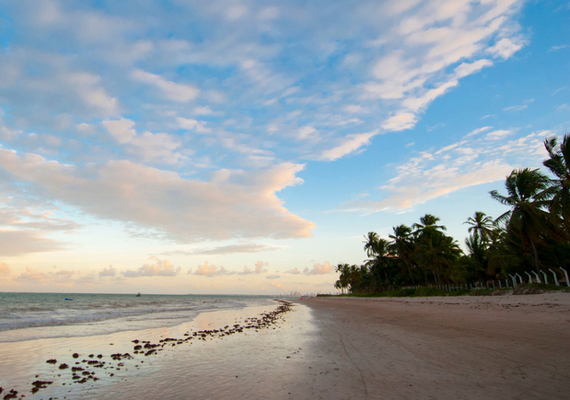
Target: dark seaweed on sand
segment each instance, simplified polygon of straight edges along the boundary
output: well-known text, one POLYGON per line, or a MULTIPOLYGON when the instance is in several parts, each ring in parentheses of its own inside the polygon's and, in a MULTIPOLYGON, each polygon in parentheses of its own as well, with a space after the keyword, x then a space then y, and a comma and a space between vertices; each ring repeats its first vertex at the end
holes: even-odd
MULTIPOLYGON (((152 343, 147 340, 131 340, 134 345, 134 354, 146 357, 156 355, 167 346, 173 347, 196 340, 209 340, 244 332, 244 329, 252 329, 256 331, 269 328, 277 323, 282 314, 291 310, 292 304, 288 302, 279 300, 279 305, 274 311, 262 314, 258 317, 246 318, 243 325, 235 324, 231 327, 227 325, 219 329, 205 330, 184 333, 182 338, 174 338, 170 337, 162 339, 157 343, 152 343)), ((113 362, 102 361, 104 355, 89 354, 88 358, 81 361, 85 365, 92 368, 110 369, 119 370, 126 365, 124 361, 134 360, 135 356, 128 353, 116 353, 109 355, 113 362)), ((89 371, 85 368, 80 366, 69 367, 67 363, 61 363, 58 368, 60 371, 70 370, 70 382, 65 382, 61 385, 72 384, 83 384, 97 381, 101 378, 95 376, 95 371, 89 371)), ((31 393, 35 394, 41 389, 45 389, 49 385, 53 384, 53 381, 37 380, 32 383, 31 393)), ((18 398, 18 391, 13 389, 4 395, 3 400, 18 398)), ((46 364, 57 364, 57 359, 47 359, 46 364)), ((79 353, 72 353, 73 360, 79 358, 79 353)), ((139 368, 144 361, 140 360, 134 367, 139 368)), ((114 377, 114 373, 106 372, 109 378, 114 377)), ((0 394, 5 390, 0 386, 0 394)), ((80 364, 79 360, 76 364, 80 364)))

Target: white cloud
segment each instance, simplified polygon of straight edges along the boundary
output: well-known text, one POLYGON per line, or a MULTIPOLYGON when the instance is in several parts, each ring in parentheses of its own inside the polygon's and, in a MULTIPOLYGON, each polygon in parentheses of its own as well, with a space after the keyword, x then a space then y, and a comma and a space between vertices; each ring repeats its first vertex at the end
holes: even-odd
POLYGON ((473 136, 478 134, 482 132, 484 132, 493 128, 490 126, 486 126, 484 127, 483 127, 475 129, 466 135, 465 138, 473 136))
POLYGON ((512 134, 512 132, 508 130, 497 130, 490 132, 485 135, 485 139, 490 140, 496 140, 501 139, 512 134))
POLYGON ((206 127, 206 122, 204 121, 200 121, 193 119, 178 117, 177 120, 178 126, 183 129, 194 130, 199 133, 210 133, 212 130, 206 127))
POLYGON ((117 272, 115 268, 111 265, 110 266, 105 268, 101 271, 99 273, 99 277, 112 277, 116 276, 117 272))
MULTIPOLYGON (((139 131, 168 132, 174 125, 164 115, 188 117, 177 121, 179 127, 198 133, 217 133, 228 120, 251 119, 249 127, 232 125, 233 133, 218 142, 196 143, 201 151, 214 153, 232 144, 231 135, 247 134, 254 138, 248 152, 232 156, 233 166, 268 165, 275 159, 293 159, 322 153, 357 132, 352 125, 363 124, 357 131, 372 131, 383 125, 386 131, 412 128, 431 102, 460 84, 460 79, 491 65, 490 56, 508 57, 525 43, 514 16, 520 7, 518 0, 492 0, 481 2, 447 0, 429 1, 385 1, 377 4, 364 2, 308 8, 292 3, 268 6, 254 2, 181 3, 175 16, 156 1, 134 11, 130 7, 80 6, 72 2, 42 2, 42 9, 35 14, 29 14, 30 4, 39 9, 39 4, 22 1, 13 7, 12 21, 15 31, 28 32, 12 39, 9 52, 0 55, 0 84, 15 119, 49 120, 51 116, 69 112, 77 126, 93 125, 108 117, 118 120, 136 119, 139 131), (256 125, 265 118, 276 119, 295 110, 301 111, 296 121, 286 126, 286 135, 274 135, 269 143, 256 125), (216 28, 202 31, 200 41, 187 37, 187 27, 195 24, 216 28), (267 143, 278 155, 251 155, 251 147, 259 149, 267 143), (342 48, 338 68, 325 61, 342 48), (279 34, 274 41, 265 41, 265 34, 278 28, 279 34), (186 104, 200 97, 200 106, 186 104), (163 98, 175 102, 165 109, 163 98), (155 24, 155 15, 162 15, 161 24, 155 24), (229 114, 226 121, 211 117, 229 114), (196 116, 207 116, 207 122, 198 120, 196 116), (290 144, 296 137, 304 142, 290 144)), ((120 158, 112 144, 94 133, 90 139, 80 135, 84 159, 120 158)), ((122 137, 116 137, 120 144, 129 143, 132 127, 125 127, 122 137)), ((146 161, 151 152, 139 153, 146 161)))
POLYGON ((29 267, 30 266, 26 266, 26 272, 19 275, 14 279, 17 281, 24 282, 28 282, 32 281, 45 284, 49 279, 49 275, 45 273, 42 273, 29 267))
POLYGON ((389 118, 382 124, 382 128, 388 131, 400 131, 413 128, 417 120, 415 115, 412 113, 407 113, 401 112, 389 118))
POLYGON ((317 140, 319 134, 317 130, 313 127, 309 126, 305 126, 298 129, 295 136, 300 140, 317 140))
POLYGON ((363 146, 368 144, 373 136, 377 135, 379 131, 374 131, 365 133, 348 135, 343 139, 341 144, 331 149, 323 151, 318 159, 330 161, 333 161, 357 150, 363 146))
POLYGON ((286 271, 286 273, 297 275, 301 273, 297 267, 295 268, 294 268, 290 270, 286 271))
MULTIPOLYGON (((417 114, 423 111, 431 102, 459 84, 459 79, 477 73, 483 68, 493 65, 491 61, 481 57, 489 53, 496 57, 509 58, 524 45, 524 41, 517 36, 518 27, 506 18, 518 10, 517 0, 505 1, 488 1, 485 6, 467 1, 438 1, 436 5, 429 2, 413 2, 413 5, 402 5, 394 6, 395 2, 388 2, 383 8, 384 10, 409 9, 414 13, 402 15, 388 40, 379 39, 380 46, 389 49, 372 64, 370 72, 375 79, 362 84, 363 99, 380 99, 386 102, 400 107, 400 114, 410 113, 406 124, 397 124, 397 119, 385 121, 386 130, 401 130, 413 127, 417 119, 417 114), (462 61, 464 62, 454 68, 453 73, 447 72, 449 67, 462 61), (490 45, 497 36, 502 37, 494 45, 490 45)), ((384 11, 389 14, 400 15, 400 12, 384 11)))
POLYGON ((141 277, 145 277, 168 276, 166 277, 176 276, 180 272, 181 268, 179 267, 175 268, 168 260, 161 260, 154 256, 149 258, 155 262, 150 264, 145 264, 141 267, 136 270, 127 270, 121 273, 123 276, 129 278, 141 277))
POLYGON ((188 102, 195 99, 199 95, 200 90, 190 85, 176 83, 165 79, 158 75, 153 74, 140 70, 135 70, 132 74, 133 79, 143 82, 156 87, 159 89, 164 97, 173 101, 180 102, 188 102))
POLYGON ((548 131, 535 132, 512 140, 507 139, 514 134, 510 130, 497 130, 490 132, 483 138, 477 138, 476 133, 487 131, 491 127, 483 127, 468 134, 459 142, 453 143, 435 151, 425 151, 396 167, 397 174, 381 188, 386 195, 381 201, 356 201, 346 205, 345 211, 358 211, 366 213, 390 210, 395 211, 403 211, 464 188, 490 182, 501 181, 514 169, 521 166, 538 165, 545 156, 543 141, 545 137, 553 135, 548 131))
POLYGON ((132 224, 142 229, 157 229, 173 239, 185 242, 193 240, 268 237, 278 238, 309 237, 314 224, 290 213, 275 193, 288 186, 299 184, 303 181, 294 175, 303 169, 302 165, 287 163, 264 170, 243 171, 239 170, 228 170, 214 175, 210 181, 185 178, 176 173, 149 167, 127 161, 111 161, 106 163, 78 166, 66 165, 32 154, 18 155, 15 151, 0 149, 0 167, 17 179, 27 182, 41 191, 42 196, 78 207, 88 214, 132 224))
POLYGON ((528 108, 528 105, 526 104, 522 105, 516 105, 503 108, 504 111, 520 111, 525 109, 528 108))
POLYGON ((486 50, 496 57, 500 57, 506 59, 512 56, 512 55, 523 47, 523 43, 517 43, 512 40, 508 38, 504 38, 500 40, 494 45, 486 50))
POLYGON ((211 264, 207 261, 205 261, 204 264, 199 265, 197 269, 193 274, 203 276, 210 277, 224 275, 230 275, 234 272, 227 272, 223 266, 217 267, 215 265, 211 264))
POLYGON ((268 264, 262 261, 258 261, 257 263, 256 261, 255 267, 254 269, 250 269, 246 266, 244 266, 243 272, 238 273, 239 275, 258 274, 266 273, 267 269, 263 268, 268 264))
POLYGON ((136 135, 136 131, 132 129, 135 125, 135 122, 128 119, 122 118, 119 120, 107 120, 100 122, 103 126, 109 133, 118 143, 123 144, 128 142, 136 135))
POLYGON ((61 270, 54 272, 42 272, 28 266, 26 266, 26 272, 22 273, 14 278, 15 282, 27 284, 51 285, 68 287, 72 286, 75 282, 76 271, 66 270, 61 270))
POLYGON ((0 231, 0 256, 7 257, 21 256, 26 254, 44 252, 49 252, 66 248, 62 243, 44 236, 42 234, 32 230, 24 230, 2 229, 0 231))
POLYGON ((310 275, 319 275, 328 274, 334 272, 334 268, 330 265, 328 261, 324 261, 326 262, 323 264, 316 263, 314 264, 312 269, 305 268, 303 273, 310 275))
POLYGON ((176 164, 184 160, 186 157, 175 151, 182 144, 174 136, 167 133, 154 133, 146 131, 139 135, 134 128, 135 122, 131 120, 123 118, 119 120, 108 120, 100 122, 104 127, 118 143, 125 145, 126 151, 136 156, 146 162, 155 162, 167 164, 176 164))
POLYGON ((193 114, 198 115, 221 115, 221 113, 219 112, 215 112, 208 106, 202 106, 198 107, 195 107, 192 111, 193 114))
POLYGON ((98 83, 100 82, 100 77, 98 76, 86 73, 71 73, 66 75, 66 79, 70 85, 74 88, 77 94, 87 105, 111 114, 118 112, 118 103, 116 98, 110 97, 102 87, 98 87, 98 83))
POLYGON ((238 19, 245 15, 247 13, 247 9, 245 6, 241 5, 236 5, 232 6, 227 9, 225 14, 228 19, 233 20, 238 19))
POLYGON ((355 104, 351 105, 347 105, 343 107, 346 112, 354 114, 366 114, 370 113, 370 110, 366 108, 359 105, 353 105, 355 104))
POLYGON ((142 158, 143 161, 150 162, 157 162, 167 164, 176 164, 184 160, 186 157, 181 154, 174 151, 179 148, 181 144, 174 136, 166 133, 156 133, 156 134, 146 131, 139 135, 133 137, 129 144, 127 151, 132 153, 142 158))
POLYGON ((9 275, 11 274, 11 270, 7 263, 3 263, 5 262, 0 262, 0 275, 9 275))
POLYGON ((174 254, 197 255, 221 255, 241 253, 252 253, 268 251, 273 251, 278 249, 280 247, 262 244, 246 243, 248 244, 244 244, 228 245, 212 248, 202 249, 198 249, 194 251, 176 251, 164 253, 162 254, 169 255, 174 254))
POLYGON ((455 68, 455 74, 458 79, 472 74, 478 72, 483 68, 492 66, 494 64, 489 60, 483 59, 472 63, 463 63, 455 68))

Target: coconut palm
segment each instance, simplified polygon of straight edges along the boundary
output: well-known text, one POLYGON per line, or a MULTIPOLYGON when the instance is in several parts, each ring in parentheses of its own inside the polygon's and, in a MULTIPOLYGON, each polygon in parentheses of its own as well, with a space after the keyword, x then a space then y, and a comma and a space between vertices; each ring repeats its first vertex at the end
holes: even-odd
POLYGON ((545 140, 544 144, 549 156, 548 160, 543 161, 543 165, 549 169, 556 177, 554 185, 556 189, 556 193, 552 199, 550 206, 550 211, 555 215, 561 216, 566 228, 567 234, 570 229, 570 133, 564 136, 561 144, 558 144, 557 137, 552 137, 545 140))
POLYGON ((345 264, 338 264, 335 268, 335 272, 340 273, 339 281, 338 279, 335 284, 335 288, 339 288, 341 289, 341 293, 344 293, 344 289, 349 287, 350 283, 350 268, 349 264, 343 263, 345 264), (338 282, 338 287, 337 285, 338 282))
POLYGON ((481 239, 482 244, 486 244, 490 243, 494 226, 492 217, 488 216, 484 213, 479 211, 476 211, 473 217, 470 217, 463 223, 471 225, 468 229, 468 232, 481 239))
POLYGON ((376 286, 381 286, 382 282, 386 282, 390 281, 390 277, 388 275, 388 271, 389 242, 386 240, 370 234, 374 233, 372 231, 368 236, 377 239, 372 242, 374 245, 367 247, 365 244, 365 249, 367 249, 367 254, 370 258, 364 264, 370 272, 376 286))
POLYGON ((536 271, 540 271, 537 245, 543 235, 547 234, 551 225, 550 214, 544 210, 549 206, 549 201, 553 196, 553 192, 550 179, 536 169, 524 168, 526 169, 515 170, 506 178, 505 185, 507 192, 507 196, 501 195, 496 189, 490 192, 491 197, 504 205, 512 208, 496 219, 497 224, 507 220, 507 229, 518 235, 522 241, 523 247, 531 246, 534 256, 536 271))
POLYGON ((412 233, 417 237, 426 234, 430 234, 434 232, 438 232, 445 231, 446 227, 442 225, 436 225, 440 218, 436 217, 431 214, 426 214, 422 217, 420 217, 420 223, 415 223, 411 226, 416 230, 412 233))
POLYGON ((377 233, 373 232, 369 232, 368 235, 364 235, 365 241, 364 250, 365 250, 368 257, 372 257, 376 254, 378 254, 379 248, 378 249, 380 239, 377 233))
POLYGON ((411 268, 411 261, 413 256, 414 246, 411 240, 412 229, 407 226, 403 224, 393 228, 394 235, 389 235, 389 238, 393 240, 392 244, 390 246, 391 248, 405 264, 408 270, 411 280, 412 284, 415 285, 414 279, 411 268))
POLYGON ((416 255, 419 263, 423 265, 432 272, 439 286, 442 282, 442 275, 445 276, 445 272, 461 254, 458 244, 453 238, 447 236, 440 232, 433 234, 425 234, 421 236, 416 248, 416 255))

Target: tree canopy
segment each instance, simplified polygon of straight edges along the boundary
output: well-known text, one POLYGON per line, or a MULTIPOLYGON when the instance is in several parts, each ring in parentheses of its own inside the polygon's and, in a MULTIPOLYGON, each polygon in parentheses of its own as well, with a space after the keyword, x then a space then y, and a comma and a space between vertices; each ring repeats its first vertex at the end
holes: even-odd
POLYGON ((339 264, 336 269, 340 276, 334 287, 354 293, 379 292, 407 285, 428 284, 460 284, 501 279, 507 279, 509 274, 555 270, 570 267, 570 135, 565 135, 561 143, 554 137, 546 139, 544 143, 548 157, 543 163, 551 177, 538 169, 525 168, 513 170, 505 180, 506 195, 494 189, 489 195, 509 209, 495 219, 481 211, 476 211, 464 221, 468 226, 464 253, 455 239, 446 234, 446 228, 435 215, 426 214, 410 227, 405 225, 393 227, 393 232, 386 240, 373 231, 364 236, 364 250, 368 259, 361 265, 339 264))

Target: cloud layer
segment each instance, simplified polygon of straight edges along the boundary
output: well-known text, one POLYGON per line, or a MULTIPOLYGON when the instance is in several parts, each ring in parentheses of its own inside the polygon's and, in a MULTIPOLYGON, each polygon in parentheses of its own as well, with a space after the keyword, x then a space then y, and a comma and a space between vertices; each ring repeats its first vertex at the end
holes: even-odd
POLYGON ((546 157, 543 142, 546 137, 553 136, 553 131, 539 131, 511 140, 512 131, 508 130, 494 130, 489 125, 472 131, 463 137, 460 141, 439 149, 420 152, 406 162, 395 167, 397 174, 381 187, 385 197, 379 201, 358 201, 346 206, 345 210, 367 213, 386 210, 401 211, 410 209, 417 205, 464 188, 490 182, 501 181, 514 169, 530 165, 537 165, 546 157))
MULTIPOLYGON (((11 187, 15 203, 44 199, 30 210, 37 216, 54 204, 71 207, 92 218, 122 222, 133 234, 159 237, 181 243, 211 240, 309 237, 315 224, 290 211, 279 196, 281 190, 303 183, 299 177, 307 161, 331 162, 366 150, 378 135, 413 128, 433 101, 461 84, 461 80, 512 56, 526 44, 516 20, 522 0, 428 0, 339 3, 325 1, 274 3, 258 1, 175 1, 176 6, 150 0, 142 8, 138 2, 80 4, 61 0, 21 0, 4 2, 0 10, 11 23, 1 28, 3 50, 0 54, 0 187, 11 187)), ((65 218, 56 215, 42 228, 32 226, 31 217, 16 229, 11 221, 0 225, 0 255, 11 256, 65 248, 65 244, 49 236, 64 230, 65 218)), ((481 173, 455 172, 443 166, 433 170, 432 186, 399 193, 402 179, 415 177, 403 171, 386 186, 403 208, 452 190, 442 182, 455 177, 476 182, 481 173)), ((482 162, 481 167, 496 175, 505 165, 482 162)), ((66 231, 76 231, 81 224, 71 221, 66 231)), ((153 273, 149 270, 132 270, 132 275, 153 273)), ((526 105, 513 105, 512 112, 526 105)))

